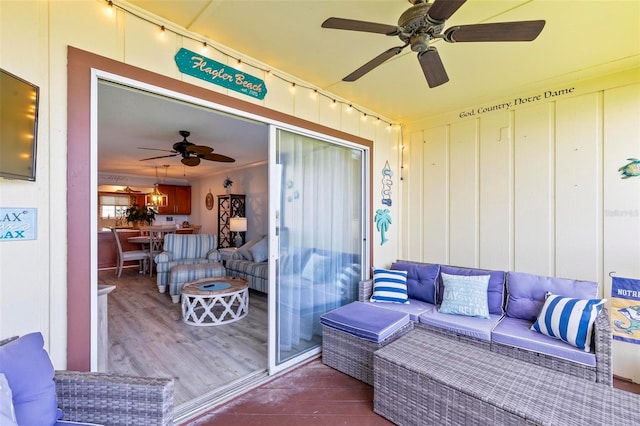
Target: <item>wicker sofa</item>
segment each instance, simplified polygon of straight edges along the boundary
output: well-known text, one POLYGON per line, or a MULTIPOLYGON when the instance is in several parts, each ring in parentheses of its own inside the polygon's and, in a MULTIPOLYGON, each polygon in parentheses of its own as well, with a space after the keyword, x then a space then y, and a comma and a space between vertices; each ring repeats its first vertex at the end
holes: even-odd
POLYGON ((595 319, 591 341, 591 351, 586 352, 557 339, 529 330, 544 303, 546 290, 565 296, 583 299, 596 297, 598 284, 594 282, 572 280, 521 273, 465 268, 417 262, 397 261, 392 264, 391 270, 407 271, 407 287, 410 304, 370 302, 373 291, 373 280, 361 281, 359 289, 359 301, 374 304, 380 307, 408 313, 416 326, 432 332, 454 338, 488 350, 610 386, 613 381, 611 354, 611 328, 607 310, 603 308, 595 319), (443 287, 442 273, 467 276, 490 275, 487 294, 488 298, 489 318, 479 318, 439 313, 437 308, 442 304, 443 287))
POLYGON ((172 378, 157 378, 74 371, 55 371, 47 352, 43 349, 44 341, 42 334, 37 332, 0 341, 0 422, 3 426, 28 425, 48 425, 60 426, 70 424, 139 425, 156 425, 167 426, 173 424, 173 398, 174 384, 172 378))
MULTIPOLYGON (((417 262, 397 261, 390 268, 407 272, 407 287, 410 304, 370 302, 373 292, 373 280, 360 281, 358 300, 385 309, 390 309, 407 314, 417 328, 422 328, 488 350, 610 386, 614 380, 611 357, 611 327, 607 310, 603 308, 595 319, 590 351, 586 352, 561 341, 541 334, 529 329, 535 318, 531 318, 532 312, 538 312, 544 303, 545 288, 569 297, 595 297, 598 283, 518 273, 454 267, 450 266, 417 262), (445 314, 438 312, 443 292, 442 273, 465 275, 490 275, 488 293, 489 318, 479 318, 445 314)), ((325 334, 336 331, 325 328, 325 334)), ((368 376, 373 373, 362 374, 368 376)))

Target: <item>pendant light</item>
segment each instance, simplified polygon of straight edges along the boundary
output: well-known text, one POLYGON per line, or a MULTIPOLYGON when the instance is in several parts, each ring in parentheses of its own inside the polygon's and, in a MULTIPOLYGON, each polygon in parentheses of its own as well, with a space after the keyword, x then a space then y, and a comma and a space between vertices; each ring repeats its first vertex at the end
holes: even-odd
MULTIPOLYGON (((154 188, 152 193, 146 195, 145 200, 147 205, 158 207, 166 207, 168 204, 168 195, 160 192, 158 185, 159 185, 158 181, 157 166, 156 167, 156 183, 154 183, 154 188)), ((165 181, 166 177, 168 165, 164 165, 165 169, 165 181)))

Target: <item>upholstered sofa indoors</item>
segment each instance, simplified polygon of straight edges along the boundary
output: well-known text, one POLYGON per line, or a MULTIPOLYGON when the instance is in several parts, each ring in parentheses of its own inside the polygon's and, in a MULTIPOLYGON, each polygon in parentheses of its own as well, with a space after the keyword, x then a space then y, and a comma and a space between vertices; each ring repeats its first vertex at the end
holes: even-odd
POLYGON ((191 265, 220 262, 220 256, 217 250, 217 239, 216 235, 210 234, 167 234, 164 239, 163 251, 155 256, 154 260, 157 266, 157 283, 159 292, 164 293, 169 282, 171 268, 178 265, 191 265))
POLYGON ((173 424, 173 394, 174 384, 172 378, 151 378, 100 373, 65 371, 55 371, 50 359, 43 347, 44 341, 41 333, 32 333, 19 337, 0 342, 0 426, 58 426, 75 424, 100 425, 149 425, 168 426, 173 424))
POLYGON ((268 261, 268 237, 261 235, 247 242, 234 253, 233 258, 226 261, 225 266, 228 275, 247 279, 249 287, 254 290, 266 293, 268 292, 268 280, 269 276, 268 261))

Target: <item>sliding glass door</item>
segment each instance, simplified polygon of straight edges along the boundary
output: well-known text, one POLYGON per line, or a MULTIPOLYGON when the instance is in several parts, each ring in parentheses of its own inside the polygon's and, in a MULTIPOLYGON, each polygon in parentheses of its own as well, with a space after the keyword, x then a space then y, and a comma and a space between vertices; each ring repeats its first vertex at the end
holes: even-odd
POLYGON ((270 176, 272 221, 270 298, 271 305, 270 368, 277 371, 320 351, 322 333, 319 318, 324 313, 357 299, 357 287, 367 260, 365 255, 366 179, 366 162, 369 151, 362 147, 274 128, 270 176))

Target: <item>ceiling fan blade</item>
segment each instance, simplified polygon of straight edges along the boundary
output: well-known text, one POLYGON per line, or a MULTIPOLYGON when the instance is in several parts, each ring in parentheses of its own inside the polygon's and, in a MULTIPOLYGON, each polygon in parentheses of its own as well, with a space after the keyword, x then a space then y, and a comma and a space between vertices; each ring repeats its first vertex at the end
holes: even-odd
POLYGON ((181 161, 184 165, 193 167, 194 166, 198 166, 196 165, 200 164, 200 158, 196 157, 189 157, 187 158, 182 158, 181 161))
POLYGON ((211 161, 224 162, 233 162, 237 161, 233 158, 219 154, 207 153, 209 154, 199 155, 198 154, 199 158, 200 158, 211 161))
POLYGON ((435 0, 428 10, 427 15, 433 20, 437 22, 443 22, 454 14, 467 0, 435 0))
POLYGON ((196 145, 191 145, 186 148, 185 151, 199 155, 204 155, 212 153, 214 149, 208 146, 196 145))
POLYGON ((430 88, 436 87, 449 81, 449 79, 436 48, 430 47, 429 49, 418 54, 418 59, 428 84, 430 88))
POLYGON ((346 82, 350 82, 354 81, 358 79, 392 57, 400 53, 407 45, 400 47, 395 47, 391 48, 379 55, 356 70, 347 76, 341 79, 346 82))
POLYGON ((141 159, 138 161, 144 161, 156 159, 171 157, 174 157, 180 154, 177 153, 175 154, 160 156, 153 157, 141 159))
POLYGON ((467 42, 518 41, 533 41, 540 33, 545 25, 545 20, 535 20, 533 21, 521 21, 483 24, 465 25, 450 28, 445 31, 444 37, 445 41, 452 42, 467 42))
POLYGON ((150 150, 162 151, 174 153, 178 153, 176 151, 172 150, 161 149, 155 148, 141 147, 137 147, 137 149, 150 150))
POLYGON ((399 34, 399 28, 396 26, 356 20, 331 17, 324 21, 321 26, 323 28, 338 29, 356 31, 368 32, 389 35, 395 35, 399 34))

